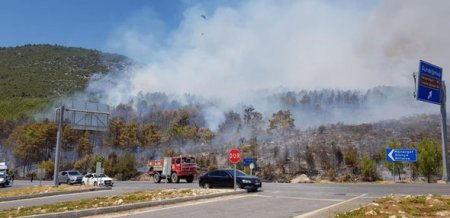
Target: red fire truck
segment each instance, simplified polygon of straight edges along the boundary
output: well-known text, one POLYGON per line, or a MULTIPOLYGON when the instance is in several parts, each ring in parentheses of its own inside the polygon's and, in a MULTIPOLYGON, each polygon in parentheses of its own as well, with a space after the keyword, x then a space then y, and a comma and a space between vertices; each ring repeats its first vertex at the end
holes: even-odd
POLYGON ((191 155, 178 155, 180 156, 171 157, 171 169, 170 175, 163 175, 164 164, 164 160, 151 160, 147 163, 150 168, 149 171, 149 175, 153 176, 155 183, 160 183, 161 179, 163 179, 169 176, 167 179, 169 183, 173 182, 178 183, 180 179, 185 179, 189 183, 193 182, 194 178, 197 174, 197 165, 195 161, 195 157, 191 155))

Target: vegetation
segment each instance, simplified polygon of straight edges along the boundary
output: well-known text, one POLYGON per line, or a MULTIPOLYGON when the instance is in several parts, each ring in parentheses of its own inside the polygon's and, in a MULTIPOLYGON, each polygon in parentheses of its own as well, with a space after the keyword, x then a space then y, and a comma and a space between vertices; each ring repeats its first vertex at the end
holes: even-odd
POLYGON ((14 217, 36 215, 70 211, 94 208, 98 208, 143 202, 150 201, 157 201, 167 199, 185 197, 203 195, 212 194, 210 193, 227 192, 224 190, 186 189, 166 189, 164 190, 159 190, 143 191, 128 193, 106 197, 100 197, 75 201, 62 202, 50 205, 35 206, 29 207, 23 207, 7 209, 0 211, 0 217, 14 217))
POLYGON ((431 177, 441 171, 442 163, 442 149, 440 145, 434 141, 427 139, 423 139, 419 145, 418 156, 418 169, 421 174, 427 178, 427 182, 430 183, 431 181, 431 177))
POLYGON ((448 212, 450 209, 450 196, 430 195, 425 196, 421 195, 413 196, 409 195, 407 196, 391 196, 382 198, 375 201, 375 202, 349 212, 340 213, 335 216, 337 218, 346 218, 381 217, 430 217, 448 217, 448 212))
POLYGON ((93 187, 87 186, 74 186, 62 185, 57 187, 55 186, 28 186, 20 188, 7 190, 2 190, 0 193, 0 199, 3 198, 7 197, 18 196, 36 194, 42 193, 57 192, 79 190, 91 189, 93 187))
POLYGON ((103 53, 99 51, 80 48, 67 47, 54 45, 26 45, 23 46, 0 48, 0 119, 5 120, 11 120, 29 118, 39 111, 50 101, 56 97, 60 97, 84 89, 92 75, 98 73, 104 73, 123 68, 131 62, 126 57, 118 55, 103 53))
POLYGON ((363 158, 361 164, 361 170, 362 180, 364 181, 368 181, 370 182, 375 181, 379 179, 379 176, 377 172, 375 160, 372 160, 366 153, 363 158))

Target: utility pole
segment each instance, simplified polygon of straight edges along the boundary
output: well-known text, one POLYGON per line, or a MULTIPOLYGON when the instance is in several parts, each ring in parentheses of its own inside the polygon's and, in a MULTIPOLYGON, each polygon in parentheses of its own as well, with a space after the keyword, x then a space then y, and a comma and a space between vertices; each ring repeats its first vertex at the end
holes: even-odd
POLYGON ((446 183, 449 182, 449 175, 448 171, 449 167, 448 166, 448 146, 447 135, 447 131, 446 104, 446 90, 445 81, 442 81, 441 88, 441 102, 440 107, 442 118, 441 122, 442 140, 442 153, 443 169, 442 180, 446 182, 446 183))

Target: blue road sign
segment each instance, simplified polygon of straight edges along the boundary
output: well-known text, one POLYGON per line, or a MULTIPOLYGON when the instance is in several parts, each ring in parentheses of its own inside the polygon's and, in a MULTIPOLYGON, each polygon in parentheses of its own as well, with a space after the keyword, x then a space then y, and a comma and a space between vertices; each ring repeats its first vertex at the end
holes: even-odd
POLYGON ((386 157, 387 161, 392 162, 417 162, 417 150, 415 149, 398 149, 386 148, 386 157))
POLYGON ((437 66, 421 60, 419 67, 418 83, 417 96, 417 100, 423 101, 436 104, 440 104, 441 100, 441 88, 442 72, 442 68, 437 66))
POLYGON ((243 166, 248 166, 249 164, 254 162, 254 158, 246 157, 244 158, 243 159, 243 166))

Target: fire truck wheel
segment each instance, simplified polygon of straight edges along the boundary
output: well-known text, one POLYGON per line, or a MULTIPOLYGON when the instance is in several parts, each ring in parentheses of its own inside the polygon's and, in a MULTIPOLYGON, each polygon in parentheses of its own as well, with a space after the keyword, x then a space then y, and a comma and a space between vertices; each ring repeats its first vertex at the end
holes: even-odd
POLYGON ((154 182, 156 183, 160 183, 161 179, 161 177, 159 173, 157 171, 154 175, 154 182))
POLYGON ((178 176, 175 172, 171 174, 171 178, 172 182, 177 183, 179 183, 179 177, 178 176))
POLYGON ((186 178, 187 183, 192 183, 194 179, 194 177, 195 176, 191 175, 187 177, 186 178))

